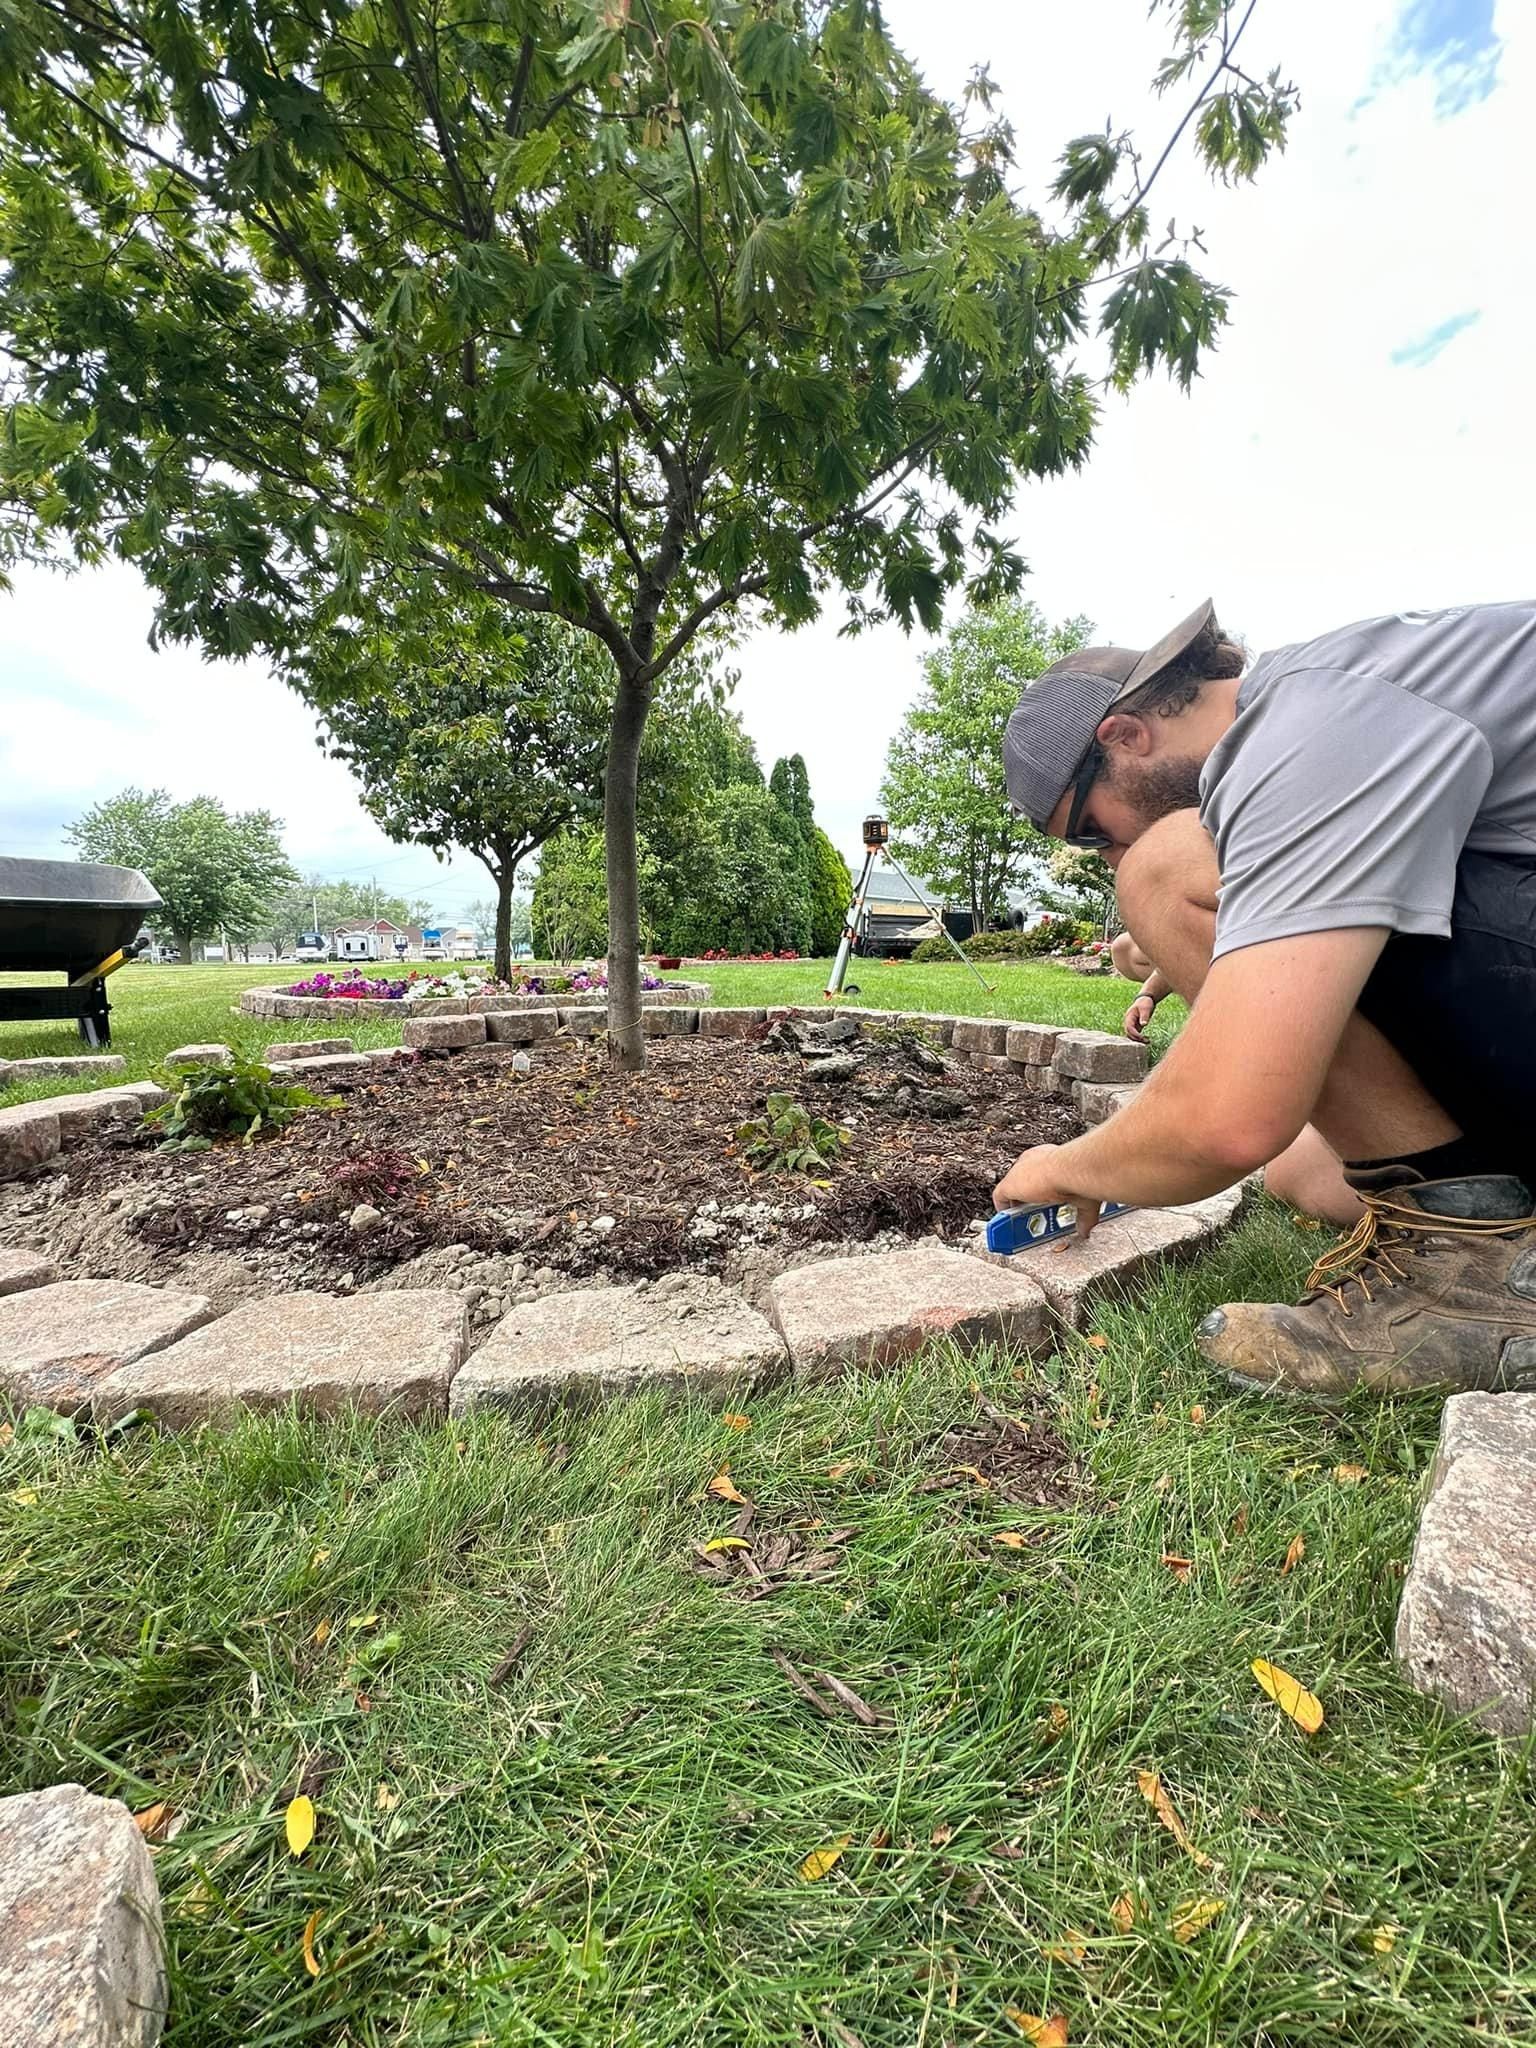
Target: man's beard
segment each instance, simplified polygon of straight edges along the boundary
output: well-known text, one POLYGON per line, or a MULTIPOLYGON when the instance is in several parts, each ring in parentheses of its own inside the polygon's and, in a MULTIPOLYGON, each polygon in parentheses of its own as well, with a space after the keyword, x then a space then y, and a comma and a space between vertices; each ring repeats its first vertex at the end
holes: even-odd
POLYGON ((1143 831, 1173 812, 1198 807, 1200 800, 1200 779, 1204 762, 1190 757, 1171 757, 1150 761, 1127 761, 1111 750, 1106 763, 1106 779, 1115 795, 1136 810, 1143 831))

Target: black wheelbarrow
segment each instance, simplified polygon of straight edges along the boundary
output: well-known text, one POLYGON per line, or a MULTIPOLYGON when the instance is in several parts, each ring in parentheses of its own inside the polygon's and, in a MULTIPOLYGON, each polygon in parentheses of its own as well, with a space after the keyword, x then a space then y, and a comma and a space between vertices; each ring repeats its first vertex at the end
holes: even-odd
POLYGON ((142 929, 146 917, 162 906, 162 900, 143 874, 134 869, 102 864, 0 856, 0 972, 60 971, 66 978, 63 986, 0 987, 0 1021, 75 1020, 82 1040, 99 1049, 110 1044, 110 1009, 106 988, 107 976, 150 943, 142 929))

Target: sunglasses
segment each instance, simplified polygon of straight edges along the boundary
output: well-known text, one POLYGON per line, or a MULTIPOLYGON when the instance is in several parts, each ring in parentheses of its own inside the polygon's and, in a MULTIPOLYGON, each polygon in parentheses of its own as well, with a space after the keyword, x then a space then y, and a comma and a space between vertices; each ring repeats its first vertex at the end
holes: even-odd
POLYGON ((1085 755, 1075 780, 1073 800, 1062 836, 1064 843, 1082 850, 1102 851, 1113 843, 1109 836, 1101 831, 1080 829, 1082 816, 1093 787, 1104 766, 1104 753, 1098 742, 1094 740, 1085 755))

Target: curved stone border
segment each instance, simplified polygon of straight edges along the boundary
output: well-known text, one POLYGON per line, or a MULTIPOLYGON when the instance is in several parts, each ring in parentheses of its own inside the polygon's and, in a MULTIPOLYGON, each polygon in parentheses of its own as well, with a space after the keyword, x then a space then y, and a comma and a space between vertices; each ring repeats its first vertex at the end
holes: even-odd
MULTIPOLYGON (((253 1017, 283 1019, 432 1016, 455 1017, 470 1014, 515 1014, 533 1010, 559 1010, 589 999, 574 991, 535 995, 495 992, 473 997, 430 997, 412 994, 396 999, 297 996, 275 987, 243 990, 238 1004, 242 1014, 253 1017)), ((712 992, 709 984, 673 982, 658 990, 642 992, 642 1007, 707 1004, 712 992)))
MULTIPOLYGON (((571 1289, 510 1310, 474 1351, 457 1294, 410 1289, 391 1299, 392 1349, 380 1356, 376 1297, 295 1293, 257 1300, 212 1317, 203 1298, 136 1284, 62 1281, 44 1261, 11 1269, 0 1295, 0 1398, 113 1420, 144 1407, 175 1428, 221 1419, 240 1406, 403 1413, 428 1419, 485 1406, 524 1408, 657 1387, 732 1398, 786 1376, 812 1377, 907 1356, 940 1333, 965 1346, 995 1340, 1029 1352, 1049 1348, 1061 1328, 1080 1329, 1099 1296, 1141 1283, 1167 1259, 1193 1256, 1236 1220, 1247 1190, 1245 1186, 1179 1209, 1137 1211, 1100 1225, 1089 1239, 1000 1258, 984 1250, 984 1218, 958 1247, 930 1239, 875 1255, 829 1244, 826 1257, 783 1273, 769 1285, 766 1319, 719 1279, 684 1269, 646 1290, 631 1286, 571 1289)), ((865 1032, 900 1024, 932 1031, 954 1059, 978 1062, 1030 1091, 1073 1101, 1084 1121, 1099 1122, 1129 1101, 1148 1062, 1146 1049, 1106 1033, 989 1020, 839 1009, 865 1032)), ((0 1173, 38 1165, 83 1134, 97 1117, 140 1112, 162 1096, 150 1083, 0 1110, 0 1173)), ((590 1034, 605 1027, 605 1011, 544 1005, 515 1011, 404 1015, 406 1044, 450 1047, 590 1034)), ((645 1011, 646 1032, 748 1040, 775 1018, 824 1019, 829 1008, 703 1009, 674 1002, 645 1011)), ((322 1053, 285 1043, 275 1071, 317 1077, 398 1057, 394 1049, 358 1054, 333 1038, 322 1053)))

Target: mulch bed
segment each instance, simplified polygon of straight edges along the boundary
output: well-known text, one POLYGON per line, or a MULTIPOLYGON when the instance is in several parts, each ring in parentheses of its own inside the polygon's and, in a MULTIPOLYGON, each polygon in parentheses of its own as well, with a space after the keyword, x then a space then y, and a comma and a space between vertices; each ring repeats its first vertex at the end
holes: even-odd
POLYGON ((104 1132, 60 1161, 76 1199, 125 1190, 156 1199, 132 1227, 148 1240, 179 1252, 251 1248, 251 1221, 228 1213, 266 1207, 255 1242, 268 1254, 291 1243, 308 1284, 326 1284, 316 1260, 365 1279, 438 1244, 517 1253, 576 1276, 600 1270, 640 1278, 685 1266, 718 1270, 731 1246, 747 1235, 803 1242, 958 1227, 989 1210, 994 1182, 1026 1145, 1067 1140, 1082 1128, 1069 1106, 1023 1092, 1011 1077, 952 1062, 937 1074, 932 1051, 896 1043, 866 1047, 852 1076, 830 1082, 796 1054, 755 1043, 677 1037, 652 1041, 645 1075, 615 1073, 601 1045, 565 1040, 535 1048, 531 1074, 514 1073, 510 1047, 411 1055, 336 1079, 340 1110, 307 1112, 273 1140, 190 1155, 160 1153, 149 1140, 104 1132), (817 1176, 755 1174, 738 1155, 736 1130, 780 1090, 851 1133, 847 1151, 817 1176), (379 1208, 385 1220, 360 1239, 347 1221, 360 1202, 379 1208), (696 1225, 746 1203, 749 1214, 696 1225))

